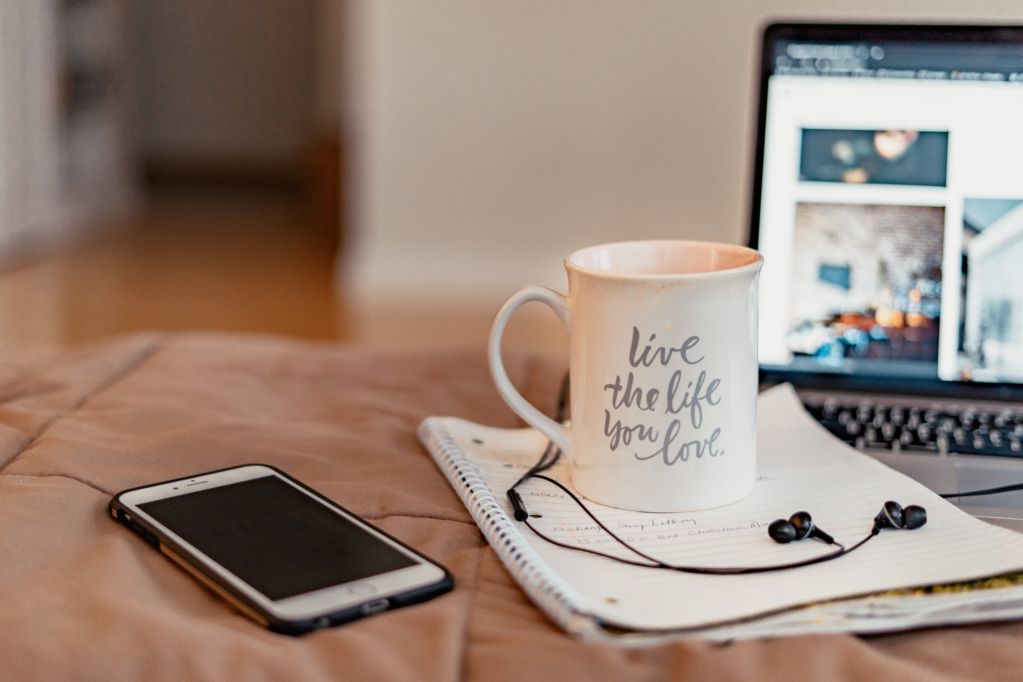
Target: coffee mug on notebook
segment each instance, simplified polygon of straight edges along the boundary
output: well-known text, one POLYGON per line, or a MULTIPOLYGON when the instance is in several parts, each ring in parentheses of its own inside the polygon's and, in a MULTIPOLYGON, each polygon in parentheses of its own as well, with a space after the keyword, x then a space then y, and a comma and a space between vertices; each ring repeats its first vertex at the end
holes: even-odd
POLYGON ((518 415, 564 450, 570 456, 573 487, 589 500, 615 507, 644 511, 673 512, 711 508, 740 500, 752 491, 756 475, 757 321, 757 279, 763 260, 759 252, 739 246, 692 241, 636 241, 595 246, 579 250, 564 260, 570 287, 567 295, 533 285, 516 292, 499 311, 490 333, 489 358, 492 375, 502 397, 518 415), (559 316, 569 334, 571 411, 569 424, 561 425, 527 402, 512 385, 501 361, 501 341, 508 319, 519 306, 532 300, 547 304, 559 316))

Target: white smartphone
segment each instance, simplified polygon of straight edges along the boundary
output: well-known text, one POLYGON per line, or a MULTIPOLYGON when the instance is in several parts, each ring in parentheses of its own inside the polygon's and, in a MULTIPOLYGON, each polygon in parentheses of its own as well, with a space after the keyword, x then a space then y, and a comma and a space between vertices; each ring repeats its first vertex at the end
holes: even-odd
POLYGON ((300 634, 405 605, 421 602, 453 589, 453 579, 446 569, 272 466, 251 464, 126 490, 111 499, 110 513, 247 615, 273 631, 300 634))

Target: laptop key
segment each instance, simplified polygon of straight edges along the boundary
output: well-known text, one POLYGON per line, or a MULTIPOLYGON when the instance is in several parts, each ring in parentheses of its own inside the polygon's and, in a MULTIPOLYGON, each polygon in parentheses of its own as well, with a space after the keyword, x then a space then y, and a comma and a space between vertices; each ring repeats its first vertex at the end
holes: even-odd
MULTIPOLYGON (((886 435, 885 429, 878 429, 871 427, 864 432, 864 439, 868 447, 881 448, 889 448, 892 446, 894 433, 890 429, 887 433, 892 435, 886 435)), ((889 427, 891 425, 884 425, 889 427)))

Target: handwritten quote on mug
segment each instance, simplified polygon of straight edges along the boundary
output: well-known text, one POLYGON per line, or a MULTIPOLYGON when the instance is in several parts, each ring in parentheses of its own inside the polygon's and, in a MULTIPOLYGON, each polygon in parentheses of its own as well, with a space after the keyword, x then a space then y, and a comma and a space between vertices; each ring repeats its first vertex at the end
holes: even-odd
POLYGON ((634 325, 628 355, 630 368, 624 376, 617 374, 613 383, 604 385, 604 391, 610 395, 610 407, 605 409, 604 430, 611 451, 616 452, 623 446, 632 449, 636 460, 661 460, 666 466, 688 461, 692 458, 715 457, 723 455, 720 427, 712 428, 706 436, 700 436, 705 419, 721 401, 721 379, 711 376, 700 366, 705 357, 700 348, 701 337, 692 334, 677 346, 653 345, 657 334, 651 334, 646 343, 641 343, 641 331, 634 325), (640 386, 635 377, 636 368, 656 366, 674 367, 664 386, 640 386), (634 410, 652 415, 649 421, 624 423, 620 415, 623 410, 634 410), (671 419, 665 424, 662 417, 653 415, 668 415, 671 419))

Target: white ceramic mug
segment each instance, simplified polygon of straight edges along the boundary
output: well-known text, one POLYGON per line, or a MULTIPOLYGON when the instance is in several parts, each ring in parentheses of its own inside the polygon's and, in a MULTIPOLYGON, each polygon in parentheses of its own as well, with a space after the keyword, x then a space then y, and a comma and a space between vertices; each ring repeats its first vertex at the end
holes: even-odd
POLYGON ((609 506, 644 511, 695 511, 739 501, 752 491, 756 477, 757 319, 757 278, 764 259, 757 251, 734 245, 684 241, 636 241, 588 247, 564 259, 570 287, 567 296, 546 288, 531 286, 516 292, 499 311, 490 333, 489 356, 492 375, 502 397, 519 416, 567 452, 571 460, 573 485, 584 497, 609 506), (508 319, 520 305, 537 300, 550 306, 563 322, 570 338, 571 419, 567 426, 555 422, 526 401, 512 385, 501 361, 501 341, 508 319))

